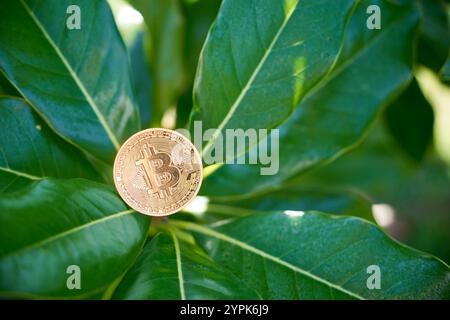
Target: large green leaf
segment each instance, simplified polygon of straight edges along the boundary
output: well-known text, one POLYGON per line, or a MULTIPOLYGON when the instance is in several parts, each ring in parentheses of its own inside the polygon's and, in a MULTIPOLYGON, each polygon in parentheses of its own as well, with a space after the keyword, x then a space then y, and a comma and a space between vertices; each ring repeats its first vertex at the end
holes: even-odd
POLYGON ((413 162, 402 152, 399 150, 398 146, 388 133, 379 118, 378 121, 369 132, 367 137, 362 144, 326 166, 319 166, 303 175, 294 176, 289 182, 300 184, 327 185, 337 188, 355 188, 369 195, 377 204, 387 197, 386 196, 400 193, 400 190, 406 186, 402 185, 413 175, 415 167, 413 162))
MULTIPOLYGON (((300 1, 296 0, 279 1, 267 0, 254 1, 226 0, 222 4, 217 19, 209 33, 201 55, 194 90, 194 109, 193 120, 202 120, 203 129, 218 128, 216 132, 206 143, 203 149, 203 156, 212 151, 219 134, 224 134, 226 129, 273 128, 286 119, 296 107, 299 101, 329 70, 336 59, 341 45, 347 19, 353 7, 354 0, 319 1, 315 0, 300 1)), ((226 159, 232 159, 231 151, 227 153, 226 159)))
POLYGON ((181 11, 180 5, 178 0, 128 0, 143 16, 148 29, 149 35, 148 56, 154 82, 153 91, 154 103, 152 123, 158 125, 165 110, 169 107, 174 106, 179 95, 185 83, 184 48, 184 38, 185 34, 184 21, 181 11))
POLYGON ((45 1, 19 0, 2 3, 2 12, 6 13, 0 21, 0 68, 30 104, 48 123, 55 131, 80 148, 103 160, 111 161, 121 143, 139 128, 139 113, 131 87, 127 54, 124 45, 116 28, 110 9, 105 1, 77 0, 45 1), (81 29, 69 30, 66 26, 66 20, 70 15, 65 13, 70 5, 78 5, 81 13, 81 29))
POLYGON ((21 191, 0 197, 0 277, 0 296, 5 297, 38 298, 54 298, 85 297, 103 290, 130 266, 138 254, 146 237, 150 219, 129 209, 109 187, 82 179, 62 180, 49 180, 40 181, 21 191), (72 265, 78 265, 81 271, 81 290, 69 290, 66 285, 68 277, 67 268, 72 265))
POLYGON ((207 208, 206 218, 213 214, 214 216, 225 217, 253 214, 255 210, 258 211, 291 210, 298 211, 305 211, 314 210, 336 214, 342 214, 360 217, 371 221, 373 220, 371 204, 367 198, 353 191, 341 189, 332 189, 321 186, 305 186, 297 184, 298 185, 283 186, 282 188, 253 195, 234 198, 222 197, 210 198, 207 208))
POLYGON ((432 108, 422 93, 417 81, 414 79, 407 89, 402 94, 399 98, 386 109, 384 114, 386 123, 392 135, 398 143, 402 150, 406 152, 410 157, 418 162, 422 160, 426 152, 432 141, 433 133, 434 116, 432 108))
POLYGON ((190 222, 172 221, 171 223, 184 229, 193 231, 215 262, 229 269, 249 287, 256 290, 264 299, 450 299, 450 268, 436 258, 401 245, 387 236, 376 226, 359 218, 334 216, 317 212, 285 212, 254 215, 219 224, 213 227, 201 226, 190 222), (374 264, 380 268, 380 289, 369 289, 367 285, 369 276, 367 269, 374 264))
POLYGON ((412 56, 412 45, 419 16, 417 8, 413 6, 399 6, 383 1, 363 1, 357 9, 348 26, 346 44, 337 66, 333 71, 299 106, 293 115, 280 128, 279 153, 279 172, 275 175, 260 175, 260 165, 225 165, 204 181, 201 192, 210 196, 232 195, 256 192, 279 185, 286 179, 332 159, 344 152, 359 141, 382 107, 392 100, 411 78, 412 56), (378 3, 383 13, 383 26, 381 30, 370 30, 364 27, 367 19, 366 9, 369 3, 378 3))
POLYGON ((165 234, 157 235, 145 248, 133 267, 127 273, 113 295, 113 299, 244 299, 259 299, 255 291, 246 287, 237 277, 219 264, 215 263, 199 248, 179 240, 173 231, 171 237, 165 234))
POLYGON ((411 246, 434 254, 448 263, 450 259, 450 247, 442 244, 450 243, 450 234, 447 229, 450 224, 449 206, 450 192, 450 176, 445 173, 448 167, 432 152, 418 165, 405 155, 388 133, 379 120, 377 125, 369 132, 368 136, 360 146, 346 154, 327 166, 319 167, 305 175, 299 177, 297 183, 326 185, 338 188, 357 188, 370 196, 374 203, 390 205, 394 213, 393 218, 385 228, 398 240, 411 246))
POLYGON ((99 180, 99 175, 88 161, 81 151, 66 142, 54 133, 27 105, 23 99, 8 97, 0 97, 0 148, 0 171, 6 172, 0 178, 0 183, 7 192, 24 185, 17 180, 30 183, 34 180, 50 177, 68 178, 77 177, 99 180))

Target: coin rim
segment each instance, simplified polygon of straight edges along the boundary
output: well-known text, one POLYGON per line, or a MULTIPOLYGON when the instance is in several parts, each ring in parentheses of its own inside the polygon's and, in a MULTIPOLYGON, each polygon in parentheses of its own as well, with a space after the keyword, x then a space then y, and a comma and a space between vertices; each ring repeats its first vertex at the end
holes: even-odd
POLYGON ((114 162, 113 169, 113 178, 115 187, 121 199, 131 208, 137 212, 148 216, 159 217, 171 215, 176 213, 180 211, 190 204, 197 195, 201 187, 203 180, 203 166, 202 159, 199 152, 193 143, 186 137, 178 132, 174 130, 163 128, 149 128, 140 131, 134 134, 127 139, 121 146, 117 152, 114 162), (172 210, 166 213, 162 214, 153 214, 142 212, 138 210, 129 203, 122 195, 119 190, 117 183, 115 174, 119 155, 123 147, 136 136, 149 131, 163 131, 180 136, 188 142, 195 151, 195 153, 199 161, 201 167, 200 170, 200 180, 197 189, 191 199, 178 209, 172 210))

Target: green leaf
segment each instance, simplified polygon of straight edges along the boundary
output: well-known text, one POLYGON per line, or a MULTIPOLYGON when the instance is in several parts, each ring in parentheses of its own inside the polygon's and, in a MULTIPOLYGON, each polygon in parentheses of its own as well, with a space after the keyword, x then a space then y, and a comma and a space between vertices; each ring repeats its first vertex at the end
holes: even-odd
POLYGON ((133 42, 130 49, 130 55, 132 71, 132 77, 140 109, 141 123, 141 128, 147 128, 150 126, 151 114, 153 107, 153 94, 152 90, 153 83, 150 72, 150 68, 147 62, 147 58, 145 52, 145 48, 144 44, 145 36, 145 32, 139 32, 133 42))
POLYGON ((386 196, 400 193, 405 187, 405 181, 411 178, 417 166, 400 150, 395 142, 390 137, 385 127, 379 120, 369 132, 367 137, 361 145, 341 157, 335 161, 326 166, 318 167, 303 175, 296 176, 289 180, 290 183, 298 183, 320 185, 328 185, 338 188, 355 188, 369 195, 376 203, 388 201, 386 196))
POLYGON ((422 16, 422 26, 420 36, 418 40, 417 55, 418 62, 432 69, 437 73, 441 69, 447 59, 450 47, 450 36, 449 13, 448 14, 449 6, 445 0, 420 0, 422 16))
POLYGON ((79 1, 63 0, 55 2, 46 1, 20 0, 18 1, 7 1, 2 5, 3 12, 7 12, 0 21, 0 68, 30 104, 48 123, 50 127, 79 148, 105 161, 112 161, 115 154, 121 143, 139 128, 139 112, 132 93, 127 54, 114 22, 110 9, 105 1, 77 0, 79 1), (67 8, 73 4, 79 5, 81 16, 81 30, 66 28, 66 19, 72 15, 66 13, 67 8))
POLYGON ((398 6, 382 1, 363 1, 359 5, 348 26, 346 44, 337 66, 323 82, 302 101, 293 115, 280 128, 279 153, 279 172, 275 175, 260 175, 260 165, 225 165, 204 181, 201 193, 212 196, 223 196, 257 192, 280 185, 288 178, 303 173, 311 168, 332 160, 358 143, 382 107, 392 100, 411 80, 412 54, 412 45, 419 17, 416 6, 398 6), (364 27, 367 19, 366 9, 369 3, 378 4, 383 12, 383 24, 381 30, 370 30, 364 27))
POLYGON ((147 234, 150 219, 127 208, 110 187, 80 179, 66 180, 49 180, 37 181, 27 189, 0 197, 0 277, 0 297, 41 298, 59 298, 86 297, 102 291, 131 265, 142 247, 147 234), (81 290, 69 290, 66 284, 68 279, 67 268, 72 265, 79 266, 81 273, 81 290))
POLYGON ((153 93, 154 101, 154 105, 152 121, 155 125, 159 125, 162 116, 166 109, 176 104, 178 96, 185 84, 184 47, 185 27, 180 5, 177 0, 130 0, 130 2, 143 16, 149 32, 148 58, 154 81, 154 89, 153 93))
POLYGON ((171 237, 165 234, 159 234, 147 245, 135 264, 127 273, 113 295, 113 299, 244 299, 258 299, 258 295, 252 290, 243 285, 239 279, 220 265, 215 263, 198 247, 179 241, 173 231, 171 237))
POLYGON ((393 137, 398 143, 403 151, 404 151, 413 159, 418 162, 422 160, 426 152, 432 141, 433 133, 434 116, 432 108, 422 93, 417 81, 414 79, 410 85, 395 102, 388 107, 384 114, 386 123, 393 137))
POLYGON ((34 181, 24 177, 1 170, 0 171, 0 194, 5 193, 9 193, 20 189, 23 188, 28 185, 34 181))
POLYGON ((447 81, 447 82, 450 81, 450 56, 449 56, 446 61, 446 62, 442 68, 440 72, 440 76, 442 80, 447 81))
MULTIPOLYGON (((203 130, 214 128, 218 129, 206 143, 203 149, 203 155, 209 154, 218 138, 226 129, 271 128, 275 127, 285 120, 293 111, 302 97, 327 73, 335 61, 341 45, 347 19, 353 7, 354 1, 350 0, 321 1, 313 0, 302 1, 294 0, 280 1, 266 0, 255 1, 225 0, 222 4, 217 19, 209 33, 201 55, 194 90, 194 113, 192 119, 202 121, 203 130)), ((225 158, 232 159, 230 154, 225 158)))
POLYGON ((252 214, 256 211, 282 211, 286 210, 303 211, 315 210, 325 212, 336 214, 342 214, 360 217, 373 222, 371 204, 367 198, 354 191, 339 189, 332 189, 321 186, 289 185, 273 190, 248 196, 236 197, 212 197, 208 202, 206 218, 212 214, 223 218, 233 216, 252 214))
POLYGON ((30 108, 22 98, 0 97, 0 129, 2 133, 0 137, 0 170, 8 174, 0 176, 0 185, 4 186, 5 191, 15 190, 20 186, 38 179, 47 177, 70 178, 79 177, 100 180, 100 176, 86 158, 83 153, 55 134, 30 108))
POLYGON ((449 175, 445 173, 448 167, 432 152, 418 165, 412 162, 391 138, 382 122, 378 121, 375 127, 371 129, 368 136, 359 147, 326 166, 320 167, 303 176, 299 176, 297 183, 326 185, 338 188, 357 188, 369 196, 375 204, 388 204, 394 212, 393 220, 383 227, 398 240, 419 249, 434 254, 448 263, 450 262, 450 247, 442 244, 450 243, 450 234, 447 229, 450 224, 449 206, 450 192, 450 182, 449 175))
POLYGON ((172 221, 171 223, 181 228, 194 232, 201 243, 216 263, 232 271, 245 285, 256 290, 262 298, 269 299, 450 299, 450 268, 438 259, 402 245, 388 237, 376 226, 359 218, 334 216, 317 212, 308 212, 303 214, 268 213, 249 216, 211 227, 206 227, 188 222, 172 221), (380 269, 381 288, 370 290, 367 286, 369 275, 367 268, 372 265, 377 265, 380 269))

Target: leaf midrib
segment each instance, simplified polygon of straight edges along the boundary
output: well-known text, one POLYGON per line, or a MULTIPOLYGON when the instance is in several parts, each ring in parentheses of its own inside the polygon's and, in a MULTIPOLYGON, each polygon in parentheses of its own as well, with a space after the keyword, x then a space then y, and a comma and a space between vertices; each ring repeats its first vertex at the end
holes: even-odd
POLYGON ((231 237, 227 235, 203 226, 194 223, 182 221, 170 221, 174 226, 178 226, 185 229, 203 234, 209 236, 213 237, 219 240, 226 242, 257 255, 263 258, 271 261, 288 268, 295 272, 299 273, 305 276, 351 296, 361 300, 365 300, 365 298, 361 296, 318 276, 278 258, 264 251, 250 245, 237 239, 231 237))
POLYGON ((181 252, 179 242, 174 231, 170 229, 170 233, 172 237, 174 245, 176 257, 177 271, 179 286, 179 288, 181 300, 186 300, 185 290, 184 285, 184 280, 182 268, 181 256, 181 252))
POLYGON ((228 123, 238 107, 253 83, 271 52, 274 46, 277 42, 281 34, 284 30, 292 15, 298 7, 298 0, 297 2, 286 16, 282 24, 264 53, 246 84, 237 97, 224 118, 219 125, 217 129, 209 140, 205 146, 202 151, 202 157, 206 154, 212 146, 214 141, 215 141, 226 125, 228 123))
POLYGON ((95 220, 89 222, 64 231, 56 234, 27 246, 19 249, 19 250, 9 253, 0 258, 0 261, 5 260, 12 256, 16 256, 25 252, 38 248, 54 241, 61 238, 88 228, 100 223, 116 218, 135 212, 133 209, 127 209, 129 210, 122 211, 102 217, 102 218, 95 220))
POLYGON ((2 171, 18 176, 26 178, 30 180, 39 180, 47 178, 46 176, 41 177, 33 175, 23 172, 12 169, 9 167, 1 167, 0 165, 0 171, 2 171))
MULTIPOLYGON (((344 61, 337 65, 336 69, 330 71, 328 77, 326 77, 309 91, 298 107, 308 103, 310 99, 314 98, 314 96, 334 79, 351 67, 355 61, 369 51, 383 38, 387 35, 389 30, 393 29, 395 26, 409 17, 413 11, 410 10, 403 13, 396 19, 395 19, 386 26, 368 42, 361 46, 356 50, 344 61)), ((223 201, 229 201, 240 200, 243 198, 249 197, 263 193, 265 191, 258 191, 253 193, 249 193, 243 196, 242 195, 222 196, 216 196, 213 198, 223 201)), ((353 143, 345 148, 338 154, 342 154, 353 148, 358 142, 353 143)), ((220 168, 221 165, 216 168, 209 175, 203 176, 205 178, 212 174, 220 168)), ((297 171, 287 177, 289 178, 301 171, 297 171)), ((326 158, 321 161, 327 160, 326 158)))
POLYGON ((58 47, 52 39, 46 30, 29 6, 25 2, 24 0, 20 0, 20 2, 33 21, 51 46, 66 68, 72 78, 86 99, 88 103, 92 109, 99 120, 105 131, 108 137, 112 143, 116 151, 120 149, 120 144, 117 138, 109 126, 106 120, 100 111, 96 103, 83 84, 67 60, 58 47))

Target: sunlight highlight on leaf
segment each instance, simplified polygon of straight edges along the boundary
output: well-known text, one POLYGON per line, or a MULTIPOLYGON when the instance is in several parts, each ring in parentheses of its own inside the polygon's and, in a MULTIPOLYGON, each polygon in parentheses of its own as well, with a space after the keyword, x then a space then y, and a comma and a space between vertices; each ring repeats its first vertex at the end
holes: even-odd
POLYGON ((198 196, 192 200, 184 209, 186 211, 191 213, 195 215, 203 215, 206 211, 208 207, 209 202, 209 198, 207 197, 202 196, 198 196))
POLYGON ((126 25, 133 24, 140 24, 143 22, 143 18, 141 14, 136 10, 130 6, 125 6, 124 4, 119 10, 119 11, 117 19, 118 24, 122 24, 126 25))
POLYGON ((416 71, 416 76, 423 93, 434 109, 435 115, 435 123, 434 132, 435 146, 438 152, 445 161, 450 164, 450 110, 449 106, 450 96, 450 88, 441 82, 436 74, 435 74, 429 69, 422 67, 416 71))
POLYGON ((395 211, 393 207, 387 204, 374 204, 372 207, 373 215, 378 225, 385 228, 390 226, 394 224, 395 220, 395 211))
POLYGON ((290 217, 301 217, 306 213, 303 211, 286 210, 285 209, 284 214, 290 217))

